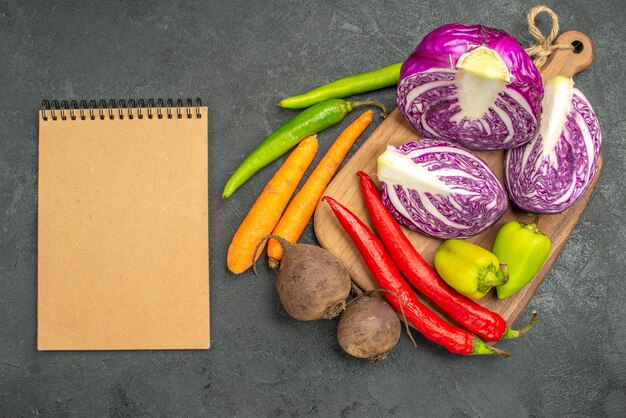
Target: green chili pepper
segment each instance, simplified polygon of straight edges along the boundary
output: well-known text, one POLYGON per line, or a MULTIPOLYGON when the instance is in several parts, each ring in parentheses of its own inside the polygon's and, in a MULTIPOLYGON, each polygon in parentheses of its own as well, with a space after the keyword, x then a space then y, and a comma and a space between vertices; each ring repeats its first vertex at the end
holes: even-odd
POLYGON ((353 102, 337 99, 331 99, 318 104, 303 111, 281 126, 263 141, 259 145, 242 163, 231 176, 225 186, 222 194, 223 198, 229 197, 254 174, 264 167, 277 159, 288 151, 306 137, 319 132, 339 122, 353 109, 361 106, 372 105, 380 107, 383 111, 383 117, 387 112, 385 106, 381 103, 375 101, 353 102))
POLYGON ((498 233, 494 243, 493 252, 500 261, 508 265, 509 273, 509 279, 507 283, 496 288, 498 298, 503 299, 511 296, 520 290, 533 279, 544 263, 550 253, 551 245, 550 239, 537 228, 537 216, 534 221, 529 224, 513 221, 502 226, 498 233))
POLYGON ((398 84, 400 73, 400 69, 403 63, 398 63, 375 70, 342 78, 321 86, 302 94, 283 99, 280 103, 280 107, 294 109, 305 108, 328 99, 335 98, 344 98, 353 95, 372 91, 387 87, 394 86, 398 84))
POLYGON ((475 300, 481 299, 492 287, 506 283, 508 278, 507 266, 501 263, 495 255, 482 247, 460 239, 450 239, 441 244, 434 258, 434 265, 441 278, 462 295, 475 300))

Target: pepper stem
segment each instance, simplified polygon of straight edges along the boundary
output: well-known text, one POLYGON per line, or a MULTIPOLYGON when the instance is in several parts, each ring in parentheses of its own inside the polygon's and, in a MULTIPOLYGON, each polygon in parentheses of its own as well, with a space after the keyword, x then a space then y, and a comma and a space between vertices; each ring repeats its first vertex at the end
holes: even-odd
POLYGON ((489 355, 496 354, 506 358, 510 357, 509 353, 505 351, 492 346, 488 346, 484 341, 477 337, 475 337, 472 342, 472 349, 469 355, 489 355))
POLYGON ((496 273, 496 277, 498 277, 498 279, 502 281, 500 284, 496 284, 496 286, 498 286, 507 283, 509 278, 509 274, 508 265, 504 263, 502 263, 501 262, 499 271, 496 273))
POLYGON ((537 311, 533 309, 531 318, 528 324, 519 330, 515 330, 507 328, 501 339, 512 339, 517 338, 530 330, 536 321, 537 315, 537 311))
POLYGON ((349 102, 353 109, 358 107, 367 106, 371 105, 379 107, 382 111, 381 115, 383 119, 387 117, 388 116, 388 112, 384 104, 378 101, 372 100, 366 100, 368 101, 350 102, 349 102))
POLYGON ((508 272, 508 266, 505 264, 500 264, 499 268, 494 265, 495 264, 491 264, 480 270, 478 276, 477 291, 484 293, 493 287, 498 286, 505 284, 508 280, 509 275, 508 272))
POLYGON ((539 229, 538 227, 539 215, 535 213, 527 213, 529 214, 527 215, 532 217, 532 221, 529 223, 525 223, 519 222, 522 227, 531 230, 533 233, 538 234, 544 235, 539 229))
POLYGON ((492 346, 490 348, 494 354, 500 355, 501 356, 505 358, 507 358, 511 357, 510 353, 492 346))
POLYGON ((539 215, 535 213, 531 213, 530 215, 532 216, 532 220, 531 224, 537 225, 539 220, 539 215))

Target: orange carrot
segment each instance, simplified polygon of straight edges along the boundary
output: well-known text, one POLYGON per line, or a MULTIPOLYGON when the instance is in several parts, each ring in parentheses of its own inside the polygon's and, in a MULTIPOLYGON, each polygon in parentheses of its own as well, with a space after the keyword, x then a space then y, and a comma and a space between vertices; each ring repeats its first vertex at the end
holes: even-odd
POLYGON ((297 186, 314 157, 318 146, 317 136, 313 135, 303 139, 268 183, 250 210, 234 236, 230 245, 227 256, 227 264, 230 271, 236 274, 242 273, 253 265, 256 246, 264 237, 272 232, 297 186))
MULTIPOLYGON (((282 217, 274 229, 273 233, 293 243, 297 242, 314 212, 319 200, 327 186, 353 144, 369 125, 374 113, 370 110, 365 112, 347 127, 339 136, 319 163, 306 182, 290 203, 282 217)), ((274 239, 269 239, 268 249, 269 264, 271 268, 276 268, 283 255, 282 246, 274 239)))

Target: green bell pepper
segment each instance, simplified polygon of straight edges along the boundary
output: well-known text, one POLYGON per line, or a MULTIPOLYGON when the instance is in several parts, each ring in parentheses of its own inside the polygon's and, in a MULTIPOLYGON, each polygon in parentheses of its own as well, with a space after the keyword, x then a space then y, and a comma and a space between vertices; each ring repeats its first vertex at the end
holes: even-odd
POLYGON ((509 273, 509 279, 507 283, 496 288, 498 298, 503 299, 512 296, 524 287, 533 279, 544 263, 550 253, 551 245, 550 239, 537 228, 537 216, 533 222, 526 224, 516 221, 512 221, 502 226, 498 233, 493 246, 493 252, 500 261, 508 265, 509 273))
POLYGON ((450 239, 443 242, 436 253, 434 259, 435 268, 444 281, 462 295, 475 300, 481 299, 492 287, 504 284, 508 279, 507 266, 502 264, 495 255, 480 246, 458 239, 450 239))

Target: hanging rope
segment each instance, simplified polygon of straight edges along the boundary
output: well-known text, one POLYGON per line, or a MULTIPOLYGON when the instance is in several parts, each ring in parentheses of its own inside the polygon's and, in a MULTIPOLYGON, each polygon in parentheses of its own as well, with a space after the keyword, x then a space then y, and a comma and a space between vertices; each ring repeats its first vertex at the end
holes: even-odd
POLYGON ((544 5, 533 7, 527 17, 527 20, 530 34, 539 42, 525 49, 528 54, 535 59, 533 61, 537 68, 541 68, 545 63, 550 55, 556 50, 569 50, 573 49, 572 45, 562 44, 553 44, 554 41, 559 33, 559 28, 558 17, 554 11, 544 5), (545 38, 535 23, 535 19, 538 14, 543 12, 547 13, 552 20, 552 28, 549 36, 545 38))

